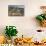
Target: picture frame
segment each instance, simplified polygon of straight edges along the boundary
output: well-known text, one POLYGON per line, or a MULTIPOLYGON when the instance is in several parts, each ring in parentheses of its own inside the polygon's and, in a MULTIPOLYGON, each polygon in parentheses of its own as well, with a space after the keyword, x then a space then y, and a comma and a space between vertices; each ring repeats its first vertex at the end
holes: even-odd
POLYGON ((24 16, 24 5, 8 5, 8 16, 24 16))

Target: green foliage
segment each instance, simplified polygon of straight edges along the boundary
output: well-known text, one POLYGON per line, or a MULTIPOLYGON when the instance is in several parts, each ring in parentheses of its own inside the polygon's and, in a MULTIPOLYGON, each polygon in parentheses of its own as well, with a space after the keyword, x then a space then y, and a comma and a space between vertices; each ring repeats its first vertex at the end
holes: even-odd
POLYGON ((46 14, 43 14, 36 16, 36 19, 40 21, 44 20, 45 18, 46 20, 46 14))
POLYGON ((5 28, 6 32, 5 31, 6 37, 7 35, 10 39, 12 36, 16 36, 18 32, 19 31, 17 31, 15 26, 6 26, 6 30, 5 28))

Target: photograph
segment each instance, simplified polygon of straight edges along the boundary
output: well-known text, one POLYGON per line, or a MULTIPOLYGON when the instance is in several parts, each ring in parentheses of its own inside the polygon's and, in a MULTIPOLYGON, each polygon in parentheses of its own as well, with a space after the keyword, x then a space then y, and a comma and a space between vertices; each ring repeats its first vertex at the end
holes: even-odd
POLYGON ((8 5, 8 16, 24 16, 24 5, 8 5))

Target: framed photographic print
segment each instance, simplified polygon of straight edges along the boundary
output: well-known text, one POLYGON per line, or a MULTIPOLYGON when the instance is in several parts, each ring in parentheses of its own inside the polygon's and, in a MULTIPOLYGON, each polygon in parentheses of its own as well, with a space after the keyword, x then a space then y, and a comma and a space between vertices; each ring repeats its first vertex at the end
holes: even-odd
POLYGON ((24 5, 8 5, 8 16, 24 16, 24 5))

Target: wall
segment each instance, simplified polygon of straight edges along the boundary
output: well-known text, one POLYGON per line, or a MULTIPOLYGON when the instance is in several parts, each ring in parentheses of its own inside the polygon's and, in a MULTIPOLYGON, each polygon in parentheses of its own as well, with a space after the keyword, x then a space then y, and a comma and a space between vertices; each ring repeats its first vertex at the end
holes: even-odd
MULTIPOLYGON (((36 22, 35 17, 36 15, 41 13, 40 6, 45 5, 46 5, 46 0, 0 0, 0 34, 2 34, 3 33, 4 35, 4 30, 6 25, 15 25, 17 27, 18 31, 19 31, 18 36, 21 36, 23 34, 25 36, 31 36, 31 34, 36 34, 36 29, 42 29, 46 30, 45 28, 39 27, 38 23, 36 22), (14 5, 24 5, 25 7, 25 15, 21 17, 15 17, 17 16, 11 17, 9 17, 8 14, 8 6, 9 4, 14 5)), ((41 37, 41 36, 40 35, 40 37, 41 37)))

